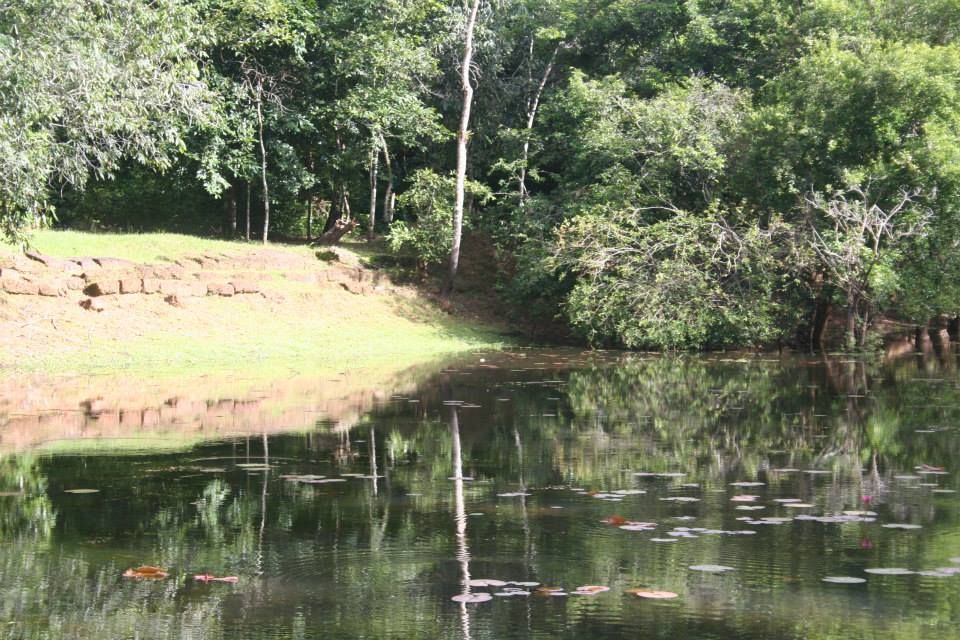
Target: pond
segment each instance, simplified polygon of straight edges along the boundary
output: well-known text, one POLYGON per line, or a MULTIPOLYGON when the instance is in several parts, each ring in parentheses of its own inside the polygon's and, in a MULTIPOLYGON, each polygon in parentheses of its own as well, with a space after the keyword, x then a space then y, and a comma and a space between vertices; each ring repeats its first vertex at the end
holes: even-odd
POLYGON ((0 412, 0 638, 325 638, 563 638, 872 639, 955 638, 960 620, 960 386, 956 355, 908 358, 892 364, 850 359, 724 355, 671 357, 596 352, 532 351, 477 354, 394 376, 363 377, 346 391, 333 380, 294 379, 244 384, 242 376, 170 390, 158 383, 74 381, 61 393, 7 387, 0 412))

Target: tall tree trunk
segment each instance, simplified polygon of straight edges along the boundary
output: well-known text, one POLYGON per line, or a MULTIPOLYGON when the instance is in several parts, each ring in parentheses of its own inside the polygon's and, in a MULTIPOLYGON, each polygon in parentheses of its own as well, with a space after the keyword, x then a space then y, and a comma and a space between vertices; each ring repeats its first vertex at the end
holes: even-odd
POLYGON ((261 176, 263 192, 264 218, 262 241, 265 245, 268 241, 268 236, 270 216, 270 203, 267 173, 267 160, 263 130, 263 118, 262 107, 263 85, 261 79, 257 87, 256 107, 258 123, 258 135, 261 158, 261 176))
POLYGON ((245 237, 246 241, 250 241, 251 227, 251 185, 249 179, 246 184, 245 222, 245 237))
POLYGON ((236 237, 237 227, 237 203, 236 190, 232 182, 227 189, 225 195, 224 203, 225 205, 226 223, 224 226, 224 236, 231 239, 236 237))
POLYGON ((393 175, 391 157, 385 139, 381 138, 381 142, 384 159, 384 166, 386 171, 387 183, 383 199, 383 219, 384 223, 388 224, 392 223, 394 211, 395 197, 393 191, 393 175))
POLYGON ((812 354, 815 351, 824 351, 823 339, 826 327, 829 320, 831 307, 828 297, 822 294, 817 299, 811 328, 809 349, 812 354))
POLYGON ((367 234, 367 240, 372 241, 375 236, 376 210, 377 202, 377 179, 379 159, 379 148, 375 137, 370 155, 369 178, 370 193, 369 204, 369 226, 367 234))
MULTIPOLYGON (((312 241, 312 231, 314 212, 314 207, 315 197, 313 193, 309 193, 308 196, 307 222, 306 229, 307 241, 308 243, 312 241)), ((312 151, 308 153, 308 160, 307 165, 310 171, 311 175, 315 175, 315 161, 312 151)))
POLYGON ((858 320, 861 301, 860 295, 856 289, 851 288, 846 291, 847 306, 846 327, 846 334, 844 338, 844 347, 847 349, 854 349, 859 345, 858 334, 858 320))
POLYGON ((342 205, 341 185, 338 184, 334 186, 334 195, 328 216, 324 224, 321 234, 327 232, 335 226, 338 220, 340 220, 342 216, 341 203, 342 205))
POLYGON ((312 230, 313 212, 313 208, 314 204, 312 195, 308 195, 308 201, 306 227, 306 237, 308 244, 312 239, 312 230))
POLYGON ((470 71, 473 55, 473 38, 480 0, 472 0, 469 11, 464 48, 464 53, 461 65, 462 111, 457 140, 457 156, 455 206, 453 217, 452 245, 449 263, 448 279, 443 292, 444 297, 449 297, 453 290, 459 264, 463 219, 467 157, 468 132, 473 95, 473 89, 470 79, 470 71))
MULTIPOLYGON (((519 179, 519 194, 521 203, 528 198, 528 190, 526 184, 527 168, 529 157, 530 138, 543 92, 552 72, 558 53, 563 43, 558 43, 554 49, 534 94, 527 99, 527 117, 522 154, 522 161, 519 179)), ((531 39, 531 51, 530 55, 532 60, 533 39, 531 39)))

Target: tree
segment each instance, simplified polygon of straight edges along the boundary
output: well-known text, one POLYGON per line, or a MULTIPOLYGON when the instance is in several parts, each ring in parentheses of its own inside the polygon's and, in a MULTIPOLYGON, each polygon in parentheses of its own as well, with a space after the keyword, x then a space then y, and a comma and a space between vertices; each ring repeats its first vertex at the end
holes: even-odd
POLYGON ((473 40, 480 0, 473 0, 469 6, 465 30, 463 56, 460 66, 460 75, 462 94, 462 102, 460 122, 457 137, 457 149, 455 201, 452 223, 452 242, 449 261, 448 279, 443 291, 445 297, 449 297, 452 293, 458 269, 463 220, 467 163, 467 148, 469 133, 470 113, 473 97, 473 88, 471 78, 471 68, 473 57, 473 40))
POLYGON ((50 188, 82 191, 91 176, 110 179, 123 161, 129 159, 164 171, 185 148, 186 132, 195 126, 208 126, 216 122, 215 100, 199 74, 200 46, 206 41, 194 7, 178 0, 159 0, 145 4, 136 0, 109 0, 93 3, 70 0, 1 0, 0 5, 0 153, 0 221, 7 236, 20 239, 24 230, 51 220, 53 213, 50 188))
POLYGON ((809 214, 810 244, 822 263, 831 275, 833 283, 845 293, 847 308, 847 343, 849 347, 864 347, 867 330, 879 303, 874 295, 884 290, 895 290, 895 265, 891 258, 896 255, 905 239, 924 235, 930 220, 930 211, 911 206, 921 190, 902 191, 895 203, 885 211, 871 198, 869 191, 859 186, 854 186, 845 191, 837 192, 829 200, 818 194, 810 195, 806 200, 809 214))

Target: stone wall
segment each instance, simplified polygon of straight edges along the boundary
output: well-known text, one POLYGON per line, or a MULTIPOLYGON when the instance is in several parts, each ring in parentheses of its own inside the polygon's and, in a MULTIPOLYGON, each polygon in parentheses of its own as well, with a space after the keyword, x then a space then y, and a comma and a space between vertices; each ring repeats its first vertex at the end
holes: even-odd
POLYGON ((0 290, 9 294, 81 298, 81 306, 94 310, 102 307, 101 297, 120 295, 160 295, 173 304, 184 298, 207 296, 228 297, 261 293, 273 282, 285 280, 322 286, 338 286, 357 294, 370 293, 381 281, 380 274, 357 266, 350 266, 340 263, 325 263, 309 257, 276 250, 262 249, 242 254, 208 253, 184 256, 170 262, 140 263, 116 258, 93 257, 56 258, 29 251, 22 255, 0 256, 0 290))

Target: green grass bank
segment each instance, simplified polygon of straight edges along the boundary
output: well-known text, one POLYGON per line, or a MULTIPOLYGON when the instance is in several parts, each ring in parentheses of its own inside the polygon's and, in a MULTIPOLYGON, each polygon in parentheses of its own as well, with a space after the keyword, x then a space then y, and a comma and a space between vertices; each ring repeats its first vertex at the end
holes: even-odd
MULTIPOLYGON (((254 369, 261 375, 294 371, 315 372, 390 366, 408 366, 446 354, 499 348, 507 342, 501 330, 476 319, 444 313, 429 296, 412 288, 385 283, 362 295, 334 283, 318 284, 310 274, 312 260, 319 271, 327 267, 309 247, 272 244, 267 251, 281 265, 259 264, 260 291, 254 295, 196 297, 176 307, 159 295, 103 295, 103 309, 96 313, 80 307, 85 295, 81 290, 57 297, 0 293, 0 374, 34 373, 75 375, 124 372, 165 376, 254 369), (307 265, 294 274, 282 267, 287 256, 307 265)), ((174 234, 97 234, 62 231, 37 231, 30 244, 42 255, 63 258, 94 257, 118 258, 140 264, 172 262, 189 255, 214 254, 247 263, 263 258, 263 245, 212 240, 174 234)), ((343 269, 364 270, 364 258, 347 248, 338 247, 336 261, 343 269)), ((0 245, 0 255, 14 256, 15 248, 0 245)))

